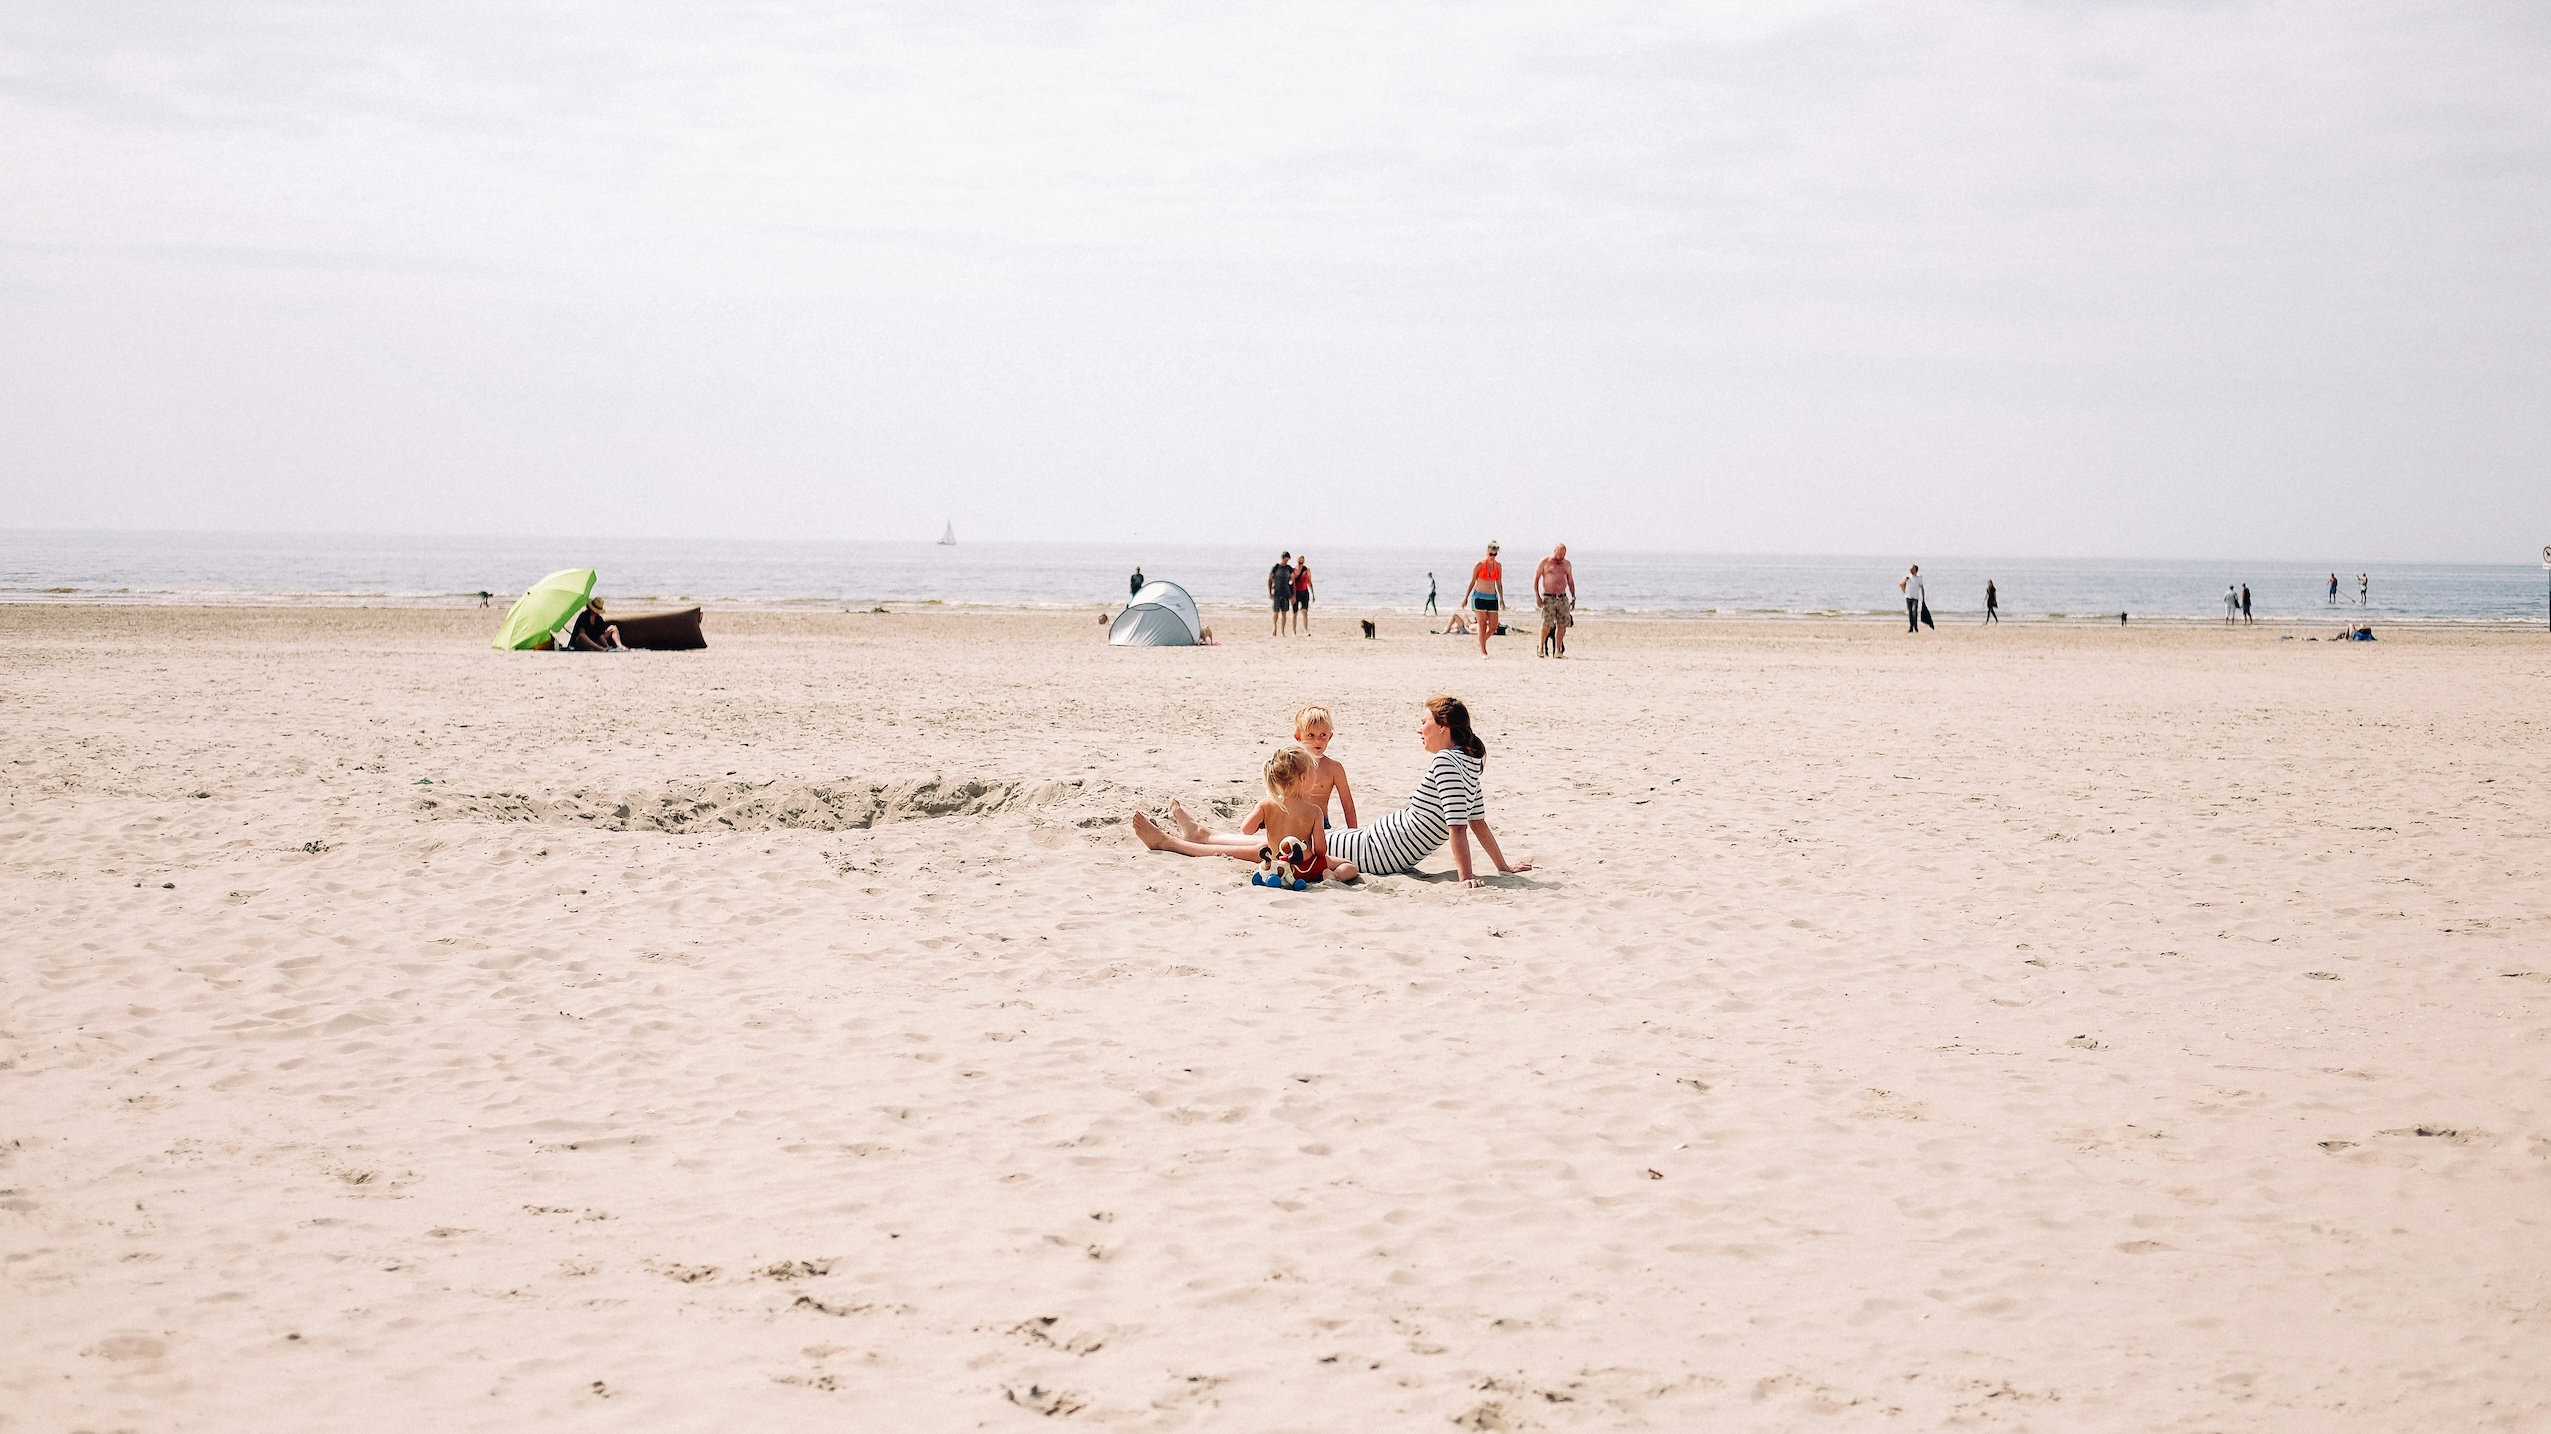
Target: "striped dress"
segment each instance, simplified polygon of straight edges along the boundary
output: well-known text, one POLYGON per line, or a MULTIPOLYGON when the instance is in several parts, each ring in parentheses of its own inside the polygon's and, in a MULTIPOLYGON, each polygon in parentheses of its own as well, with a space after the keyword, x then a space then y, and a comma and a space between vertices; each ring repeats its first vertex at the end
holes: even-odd
POLYGON ((1455 747, 1435 752, 1420 785, 1409 805, 1383 815, 1364 827, 1329 831, 1326 841, 1332 861, 1353 862, 1361 874, 1379 876, 1406 872, 1447 843, 1450 828, 1485 816, 1480 763, 1455 747))

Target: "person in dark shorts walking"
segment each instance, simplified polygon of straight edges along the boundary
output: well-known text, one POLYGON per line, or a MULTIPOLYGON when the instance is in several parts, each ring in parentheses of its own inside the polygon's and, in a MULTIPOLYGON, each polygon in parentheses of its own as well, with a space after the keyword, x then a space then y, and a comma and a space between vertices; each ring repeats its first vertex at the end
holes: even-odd
POLYGON ((1271 568, 1268 577, 1268 590, 1272 611, 1272 624, 1271 635, 1282 635, 1289 615, 1292 609, 1294 572, 1291 555, 1288 551, 1280 555, 1278 563, 1271 568))
POLYGON ((1423 608, 1426 613, 1439 615, 1438 602, 1438 587, 1436 577, 1431 571, 1427 574, 1429 581, 1429 591, 1423 608))

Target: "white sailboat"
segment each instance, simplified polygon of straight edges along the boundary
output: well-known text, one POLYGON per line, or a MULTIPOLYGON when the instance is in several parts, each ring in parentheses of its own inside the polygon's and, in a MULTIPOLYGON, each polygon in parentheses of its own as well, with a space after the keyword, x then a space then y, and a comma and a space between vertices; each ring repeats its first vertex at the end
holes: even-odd
POLYGON ((956 542, 952 520, 946 526, 943 536, 938 541, 939 546, 955 546, 956 542))

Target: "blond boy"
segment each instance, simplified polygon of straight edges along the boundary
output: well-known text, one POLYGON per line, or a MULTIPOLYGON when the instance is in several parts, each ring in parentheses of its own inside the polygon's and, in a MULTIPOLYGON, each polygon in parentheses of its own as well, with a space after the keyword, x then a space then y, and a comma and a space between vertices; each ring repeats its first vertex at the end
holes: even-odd
POLYGON ((1326 754, 1335 733, 1331 715, 1323 706, 1307 705, 1295 714, 1293 739, 1314 757, 1313 771, 1302 788, 1302 795, 1319 807, 1325 823, 1331 792, 1335 793, 1343 817, 1342 826, 1357 826, 1356 809, 1346 771, 1341 763, 1326 754))

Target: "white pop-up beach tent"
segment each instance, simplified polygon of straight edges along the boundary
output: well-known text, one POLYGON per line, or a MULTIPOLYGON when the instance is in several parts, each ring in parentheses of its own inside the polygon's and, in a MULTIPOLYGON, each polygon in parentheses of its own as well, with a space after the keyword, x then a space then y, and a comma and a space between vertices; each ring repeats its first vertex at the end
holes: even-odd
POLYGON ((1195 605, 1184 589, 1171 582, 1155 581, 1147 583, 1109 628, 1108 642, 1118 646, 1181 646, 1200 644, 1203 628, 1195 605))

